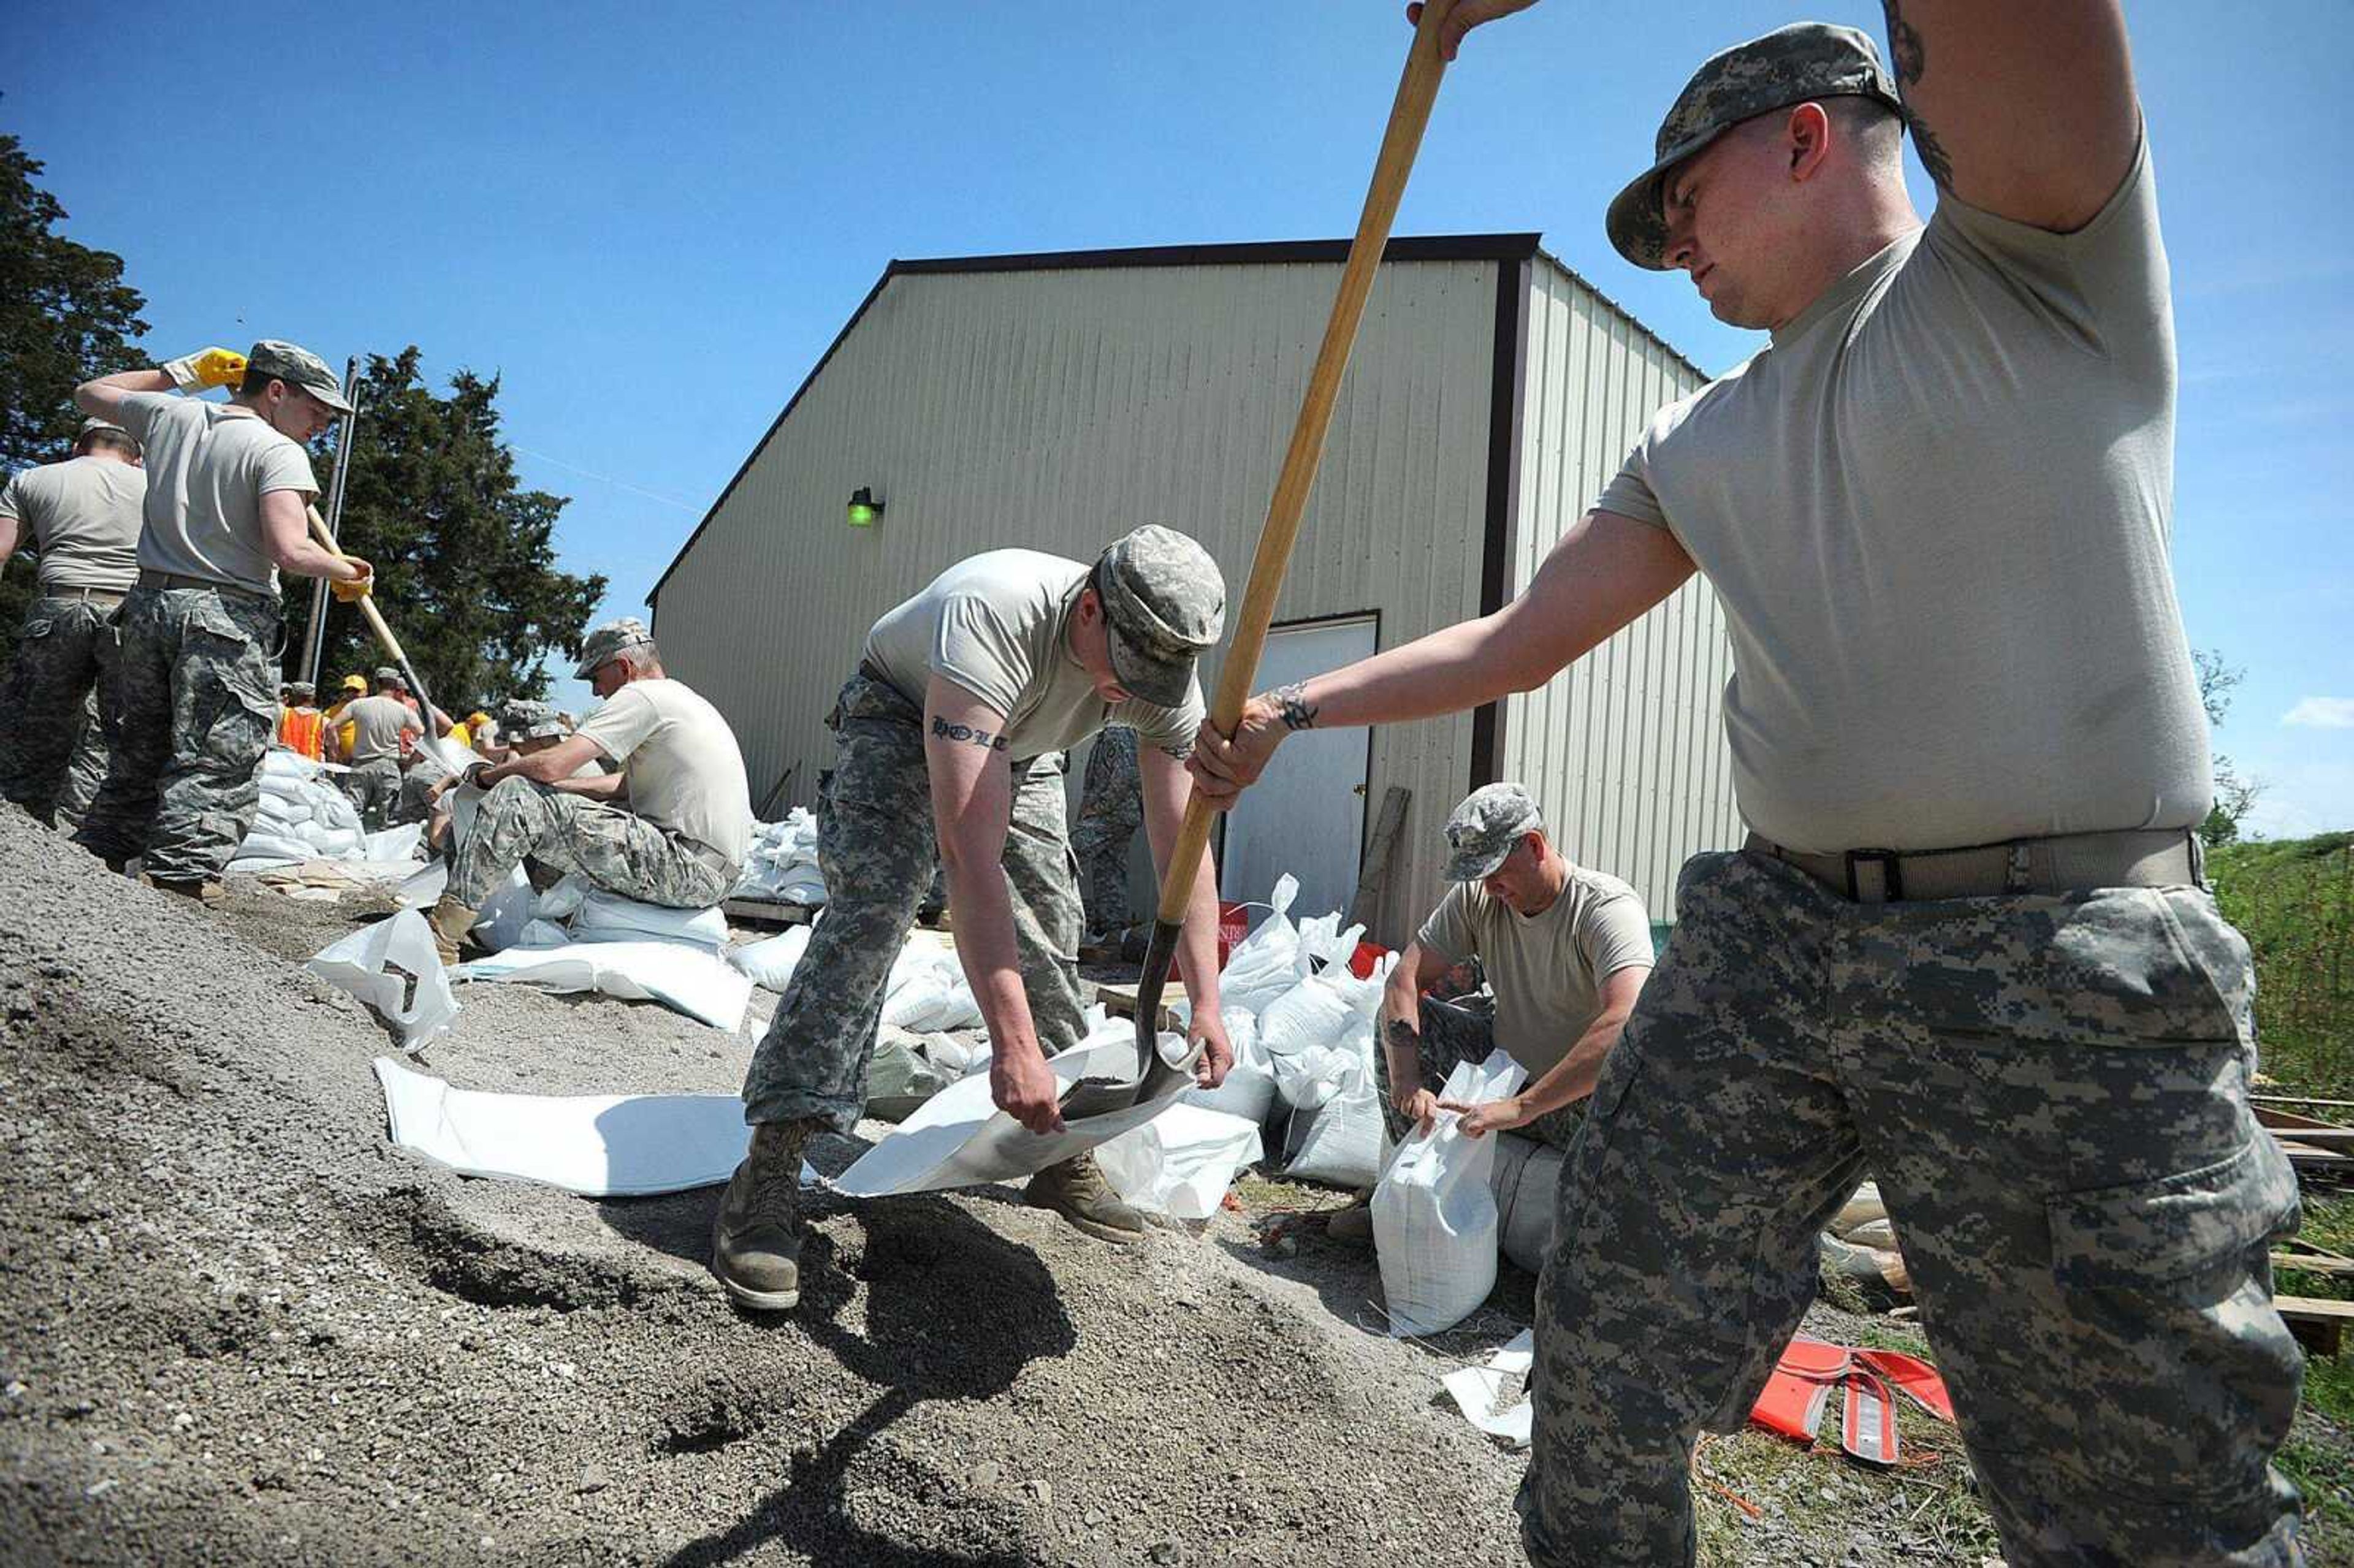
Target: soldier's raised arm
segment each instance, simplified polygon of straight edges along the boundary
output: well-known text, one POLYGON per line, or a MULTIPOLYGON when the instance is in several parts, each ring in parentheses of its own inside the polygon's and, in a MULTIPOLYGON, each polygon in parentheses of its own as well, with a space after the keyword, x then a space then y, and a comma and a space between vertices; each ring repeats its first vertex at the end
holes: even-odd
POLYGON ((2079 228, 2099 212, 2129 173, 2140 139, 2140 113, 2134 89, 2126 26, 2119 0, 1883 0, 1891 60, 1918 155, 1937 186, 1973 207, 2038 228, 2064 232, 2079 228))

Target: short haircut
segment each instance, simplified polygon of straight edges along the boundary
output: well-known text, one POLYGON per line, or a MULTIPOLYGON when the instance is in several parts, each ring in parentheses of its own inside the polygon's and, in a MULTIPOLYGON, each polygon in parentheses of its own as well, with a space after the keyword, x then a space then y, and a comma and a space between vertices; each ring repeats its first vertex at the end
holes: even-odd
POLYGON ((1820 101, 1838 132, 1856 142, 1866 159, 1895 159, 1901 155, 1902 122, 1896 112, 1877 100, 1859 95, 1842 95, 1820 101))
POLYGON ((142 456, 142 449, 139 442, 125 430, 108 429, 98 429, 83 432, 75 441, 72 450, 76 456, 86 455, 101 448, 119 452, 129 458, 136 459, 142 456))
POLYGON ((634 668, 656 667, 661 664, 660 652, 653 640, 650 637, 626 645, 616 650, 613 658, 628 660, 634 668))

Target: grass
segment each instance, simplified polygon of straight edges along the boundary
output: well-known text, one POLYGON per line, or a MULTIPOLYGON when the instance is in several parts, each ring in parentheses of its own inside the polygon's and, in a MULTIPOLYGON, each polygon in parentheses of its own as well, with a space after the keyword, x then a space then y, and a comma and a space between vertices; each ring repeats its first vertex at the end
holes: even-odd
POLYGON ((2221 846, 2211 855, 2209 872, 2223 913, 2250 941, 2257 975, 2256 1017, 2264 1072, 2292 1091, 2332 1098, 2354 1098, 2354 831, 2289 841, 2268 841, 2221 846))

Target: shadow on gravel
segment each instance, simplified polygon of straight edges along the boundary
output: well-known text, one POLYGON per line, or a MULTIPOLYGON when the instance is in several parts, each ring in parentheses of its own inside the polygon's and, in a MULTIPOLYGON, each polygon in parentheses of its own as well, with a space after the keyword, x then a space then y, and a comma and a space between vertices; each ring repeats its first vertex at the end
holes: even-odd
MULTIPOLYGON (((1034 1561, 1010 1505, 966 1492, 962 1479, 944 1477, 876 1437, 926 1400, 983 1401, 1004 1396, 1031 1361, 1066 1356, 1077 1341, 1053 1275, 1031 1250, 1008 1241, 941 1198, 917 1195, 812 1216, 824 1223, 847 1216, 859 1231, 838 1240, 832 1230, 813 1230, 804 1249, 801 1305, 790 1313, 744 1320, 760 1332, 801 1336, 879 1393, 867 1407, 817 1446, 796 1447, 785 1482, 735 1526, 692 1542, 667 1561, 677 1568, 709 1568, 775 1545, 815 1562, 905 1568, 949 1563, 1010 1568, 1034 1561)), ((716 1192, 705 1192, 668 1211, 642 1239, 684 1255, 704 1256, 716 1192), (680 1246, 689 1223, 695 1227, 691 1252, 680 1246)), ((631 1205, 625 1234, 650 1205, 631 1205)))

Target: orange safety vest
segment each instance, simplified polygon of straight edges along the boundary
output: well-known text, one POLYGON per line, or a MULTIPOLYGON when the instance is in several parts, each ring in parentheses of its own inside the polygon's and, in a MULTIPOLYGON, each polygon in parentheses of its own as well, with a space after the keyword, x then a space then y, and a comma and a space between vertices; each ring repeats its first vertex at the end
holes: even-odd
POLYGON ((322 758, 323 715, 318 709, 282 708, 278 731, 278 739, 281 744, 302 756, 316 760, 322 758))

